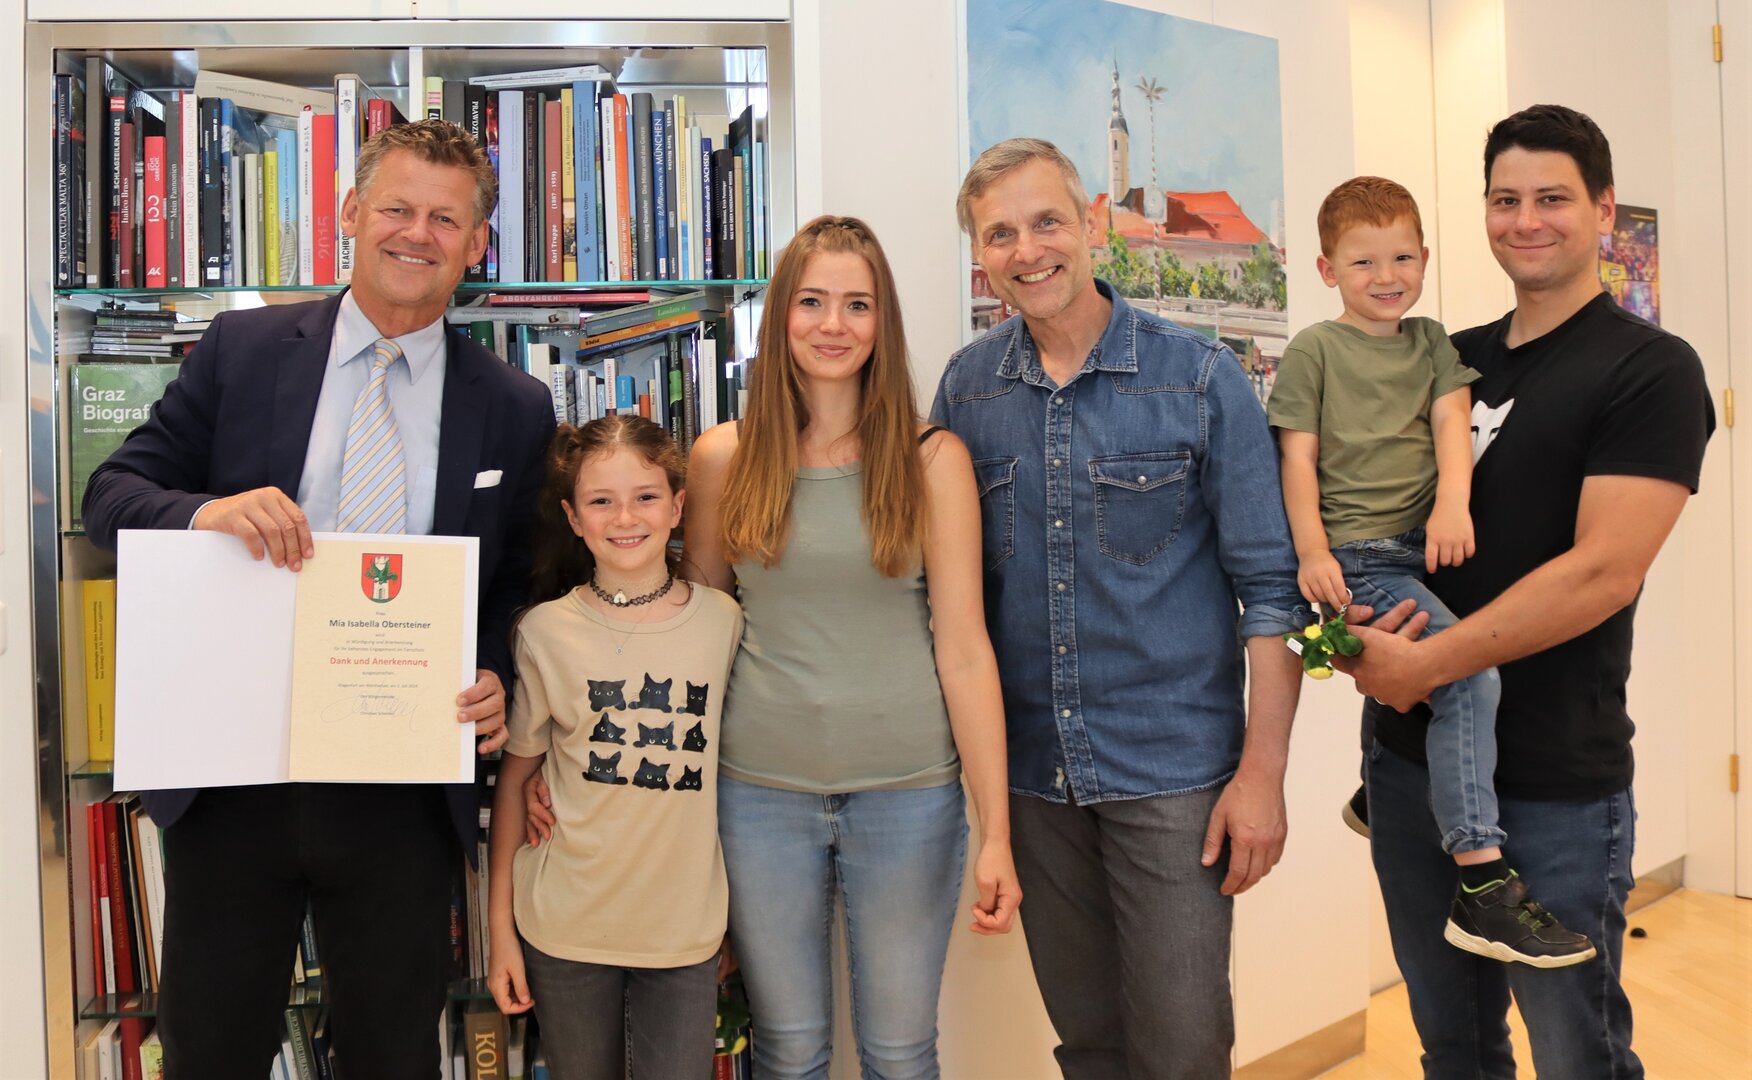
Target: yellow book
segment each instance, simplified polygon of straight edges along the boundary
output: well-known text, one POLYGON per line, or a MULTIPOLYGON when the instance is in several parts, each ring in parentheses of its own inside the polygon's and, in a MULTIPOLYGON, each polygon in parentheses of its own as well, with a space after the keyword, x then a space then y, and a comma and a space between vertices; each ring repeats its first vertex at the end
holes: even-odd
POLYGON ((86 687, 88 756, 91 760, 108 761, 114 757, 115 658, 116 640, 115 620, 116 604, 116 581, 112 579, 94 579, 81 582, 84 635, 84 652, 86 687))
POLYGON ((262 234, 265 240, 263 285, 271 287, 280 285, 280 259, 281 229, 278 184, 279 173, 278 156, 277 150, 265 150, 262 155, 262 234))

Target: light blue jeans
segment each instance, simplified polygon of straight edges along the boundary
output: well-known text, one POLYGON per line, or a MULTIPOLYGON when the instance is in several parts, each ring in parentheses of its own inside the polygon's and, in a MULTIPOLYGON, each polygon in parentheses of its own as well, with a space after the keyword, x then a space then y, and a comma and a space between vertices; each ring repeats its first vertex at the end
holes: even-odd
MULTIPOLYGON (((1497 753, 1495 725, 1502 684, 1495 667, 1478 674, 1436 689, 1430 696, 1432 718, 1425 733, 1432 805, 1444 852, 1451 854, 1501 846, 1507 835, 1501 827, 1494 781, 1497 753)), ((1353 601, 1384 613, 1409 596, 1431 617, 1427 633, 1438 633, 1459 621, 1425 584, 1425 530, 1418 528, 1390 538, 1354 541, 1333 549, 1353 601)))
POLYGON ((939 1075, 936 1046, 939 991, 962 882, 968 836, 960 782, 930 788, 819 795, 758 786, 719 776, 719 825, 730 889, 730 934, 748 989, 754 1024, 754 1070, 757 1080, 826 1080, 832 1051, 831 927, 836 897, 844 904, 855 1037, 864 1080, 935 1080, 939 1075))

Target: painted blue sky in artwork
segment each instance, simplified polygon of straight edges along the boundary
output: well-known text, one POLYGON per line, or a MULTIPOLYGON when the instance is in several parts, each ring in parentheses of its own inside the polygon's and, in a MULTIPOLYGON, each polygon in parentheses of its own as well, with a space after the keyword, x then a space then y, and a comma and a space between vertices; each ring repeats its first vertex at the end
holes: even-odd
POLYGON ((1164 190, 1227 190, 1260 229, 1273 232, 1273 205, 1283 194, 1282 125, 1276 40, 1101 0, 967 0, 969 134, 972 155, 1005 138, 1027 135, 1052 140, 1077 163, 1091 197, 1108 189, 1106 137, 1111 107, 1112 66, 1117 57, 1124 115, 1130 132, 1130 181, 1132 187, 1147 187, 1150 177, 1149 108, 1136 87, 1141 78, 1153 77, 1166 91, 1155 107, 1158 179, 1164 190))

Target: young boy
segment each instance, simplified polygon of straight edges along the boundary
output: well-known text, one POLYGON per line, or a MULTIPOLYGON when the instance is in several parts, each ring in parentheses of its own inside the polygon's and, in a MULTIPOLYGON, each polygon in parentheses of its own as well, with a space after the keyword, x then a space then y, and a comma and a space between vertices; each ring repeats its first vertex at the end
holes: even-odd
MULTIPOLYGON (((1479 375, 1463 365, 1439 322, 1403 316, 1419 300, 1427 257, 1417 205, 1405 188, 1387 179, 1364 176, 1340 184, 1324 201, 1317 216, 1322 250, 1317 264, 1325 284, 1338 289, 1344 313, 1300 332, 1285 351, 1267 412, 1280 440, 1284 500, 1299 558, 1298 582, 1306 599, 1337 612, 1353 601, 1383 613, 1408 596, 1430 615, 1430 633, 1451 627, 1456 619, 1423 583, 1423 576, 1475 554, 1469 501, 1472 459, 1470 384, 1479 375)), ((1582 963, 1596 955, 1588 938, 1568 930, 1529 896, 1527 886, 1503 859, 1494 782, 1499 677, 1494 669, 1435 690, 1426 744, 1435 817, 1460 875, 1444 935, 1450 943, 1481 956, 1550 968, 1582 963)), ((1367 836, 1367 803, 1360 789, 1346 809, 1346 820, 1367 836)))

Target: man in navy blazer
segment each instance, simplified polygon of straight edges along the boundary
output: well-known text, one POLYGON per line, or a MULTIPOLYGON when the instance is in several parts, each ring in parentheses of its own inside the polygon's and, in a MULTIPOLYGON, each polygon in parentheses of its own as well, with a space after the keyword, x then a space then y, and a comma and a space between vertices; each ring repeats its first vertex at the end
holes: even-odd
MULTIPOLYGON (((481 259, 498 184, 487 158, 461 128, 428 120, 382 132, 364 147, 340 219, 355 252, 351 289, 335 299, 220 314, 146 422, 92 475, 83 510, 92 542, 111 550, 123 528, 196 528, 232 533, 258 558, 295 571, 318 553, 310 533, 337 529, 348 428, 382 378, 405 486, 406 532, 479 537, 478 681, 458 697, 458 721, 475 723, 482 753, 502 746, 512 663, 508 639, 512 618, 526 600, 530 532, 554 419, 547 389, 445 325, 443 313, 467 266, 481 259), (380 350, 394 357, 379 376, 372 359, 380 350)), ((307 904, 315 926, 335 1054, 352 1077, 430 1079, 438 1074, 436 1024, 446 996, 452 872, 457 846, 474 858, 479 810, 474 785, 281 784, 145 793, 146 807, 165 832, 166 910, 158 1014, 167 1074, 185 1080, 265 1076, 277 1052, 291 968, 307 904)))

